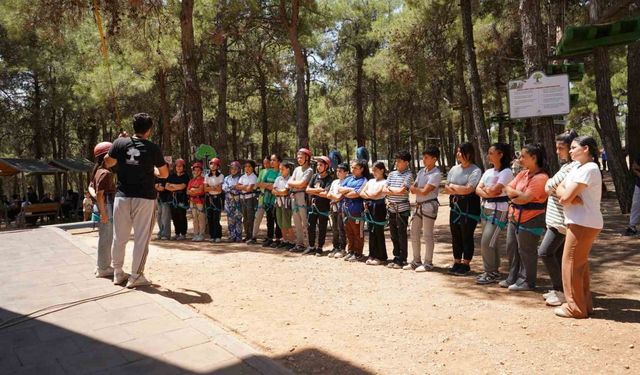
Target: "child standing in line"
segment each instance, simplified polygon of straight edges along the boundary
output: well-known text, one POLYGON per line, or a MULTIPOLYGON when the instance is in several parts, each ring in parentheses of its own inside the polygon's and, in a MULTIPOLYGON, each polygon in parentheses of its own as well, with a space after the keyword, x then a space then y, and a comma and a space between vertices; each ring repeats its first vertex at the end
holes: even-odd
POLYGON ((204 240, 204 232, 206 223, 206 219, 204 211, 204 178, 202 175, 202 165, 199 161, 192 165, 193 178, 189 182, 187 188, 187 194, 189 195, 190 205, 193 221, 193 229, 194 235, 191 241, 199 242, 204 240))
POLYGON ((92 212, 93 206, 93 202, 91 198, 91 193, 90 195, 89 191, 85 191, 85 196, 82 203, 83 209, 83 221, 87 221, 90 220, 92 212))
POLYGON ((346 240, 346 235, 342 212, 341 201, 343 197, 339 190, 342 184, 349 174, 349 167, 347 163, 340 163, 336 169, 336 174, 337 178, 331 184, 327 197, 331 200, 330 205, 331 209, 332 227, 332 240, 333 248, 328 256, 331 258, 341 258, 345 256, 346 240))
POLYGON ((314 253, 318 256, 322 256, 328 222, 330 214, 330 201, 327 197, 327 192, 333 180, 333 176, 330 172, 330 162, 329 158, 325 156, 317 157, 317 171, 306 190, 310 201, 310 210, 308 219, 309 225, 308 234, 309 232, 309 246, 302 255, 314 253), (316 241, 316 228, 318 228, 317 247, 315 247, 316 241))
POLYGON ((292 211, 291 206, 291 200, 289 196, 288 181, 292 172, 293 166, 290 162, 285 162, 280 164, 280 176, 277 177, 273 184, 273 193, 276 197, 276 220, 281 229, 282 233, 283 239, 279 247, 284 249, 289 250, 295 246, 295 234, 291 224, 292 211))
POLYGON ((386 196, 385 190, 386 182, 386 168, 383 162, 377 160, 372 169, 374 178, 366 182, 360 194, 361 197, 365 199, 366 215, 365 219, 371 220, 369 227, 369 253, 366 265, 382 265, 387 261, 388 257, 384 234, 384 230, 387 214, 385 198, 386 196))
POLYGON ((111 170, 104 165, 104 157, 112 146, 112 142, 102 142, 94 147, 95 166, 93 171, 89 189, 94 191, 96 204, 99 215, 99 233, 97 255, 97 265, 95 273, 95 277, 113 277, 114 270, 111 266, 112 257, 111 250, 113 239, 113 207, 116 189, 113 179, 113 174, 111 170))

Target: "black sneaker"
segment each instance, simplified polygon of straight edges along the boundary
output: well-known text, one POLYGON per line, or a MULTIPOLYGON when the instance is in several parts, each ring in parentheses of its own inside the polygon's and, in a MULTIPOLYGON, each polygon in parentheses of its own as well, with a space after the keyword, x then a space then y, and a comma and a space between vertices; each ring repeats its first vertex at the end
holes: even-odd
POLYGON ((314 253, 315 255, 316 249, 314 247, 310 246, 309 245, 302 253, 302 255, 308 255, 314 253))
POLYGON ((626 236, 634 236, 638 234, 638 230, 635 227, 629 226, 626 230, 623 235, 626 236))
POLYGON ((284 242, 279 240, 275 240, 277 241, 273 241, 270 246, 272 248, 280 248, 281 246, 284 242))
POLYGON ((261 247, 270 247, 272 245, 273 241, 274 240, 269 239, 265 239, 262 243, 261 247))
POLYGON ((322 247, 318 247, 317 249, 316 247, 316 253, 314 254, 318 257, 320 257, 324 256, 324 251, 323 253, 322 247))
POLYGON ((354 255, 355 257, 355 253, 352 252, 348 252, 346 256, 342 259, 345 261, 349 261, 354 255))
POLYGON ((454 275, 455 275, 458 269, 461 265, 461 263, 454 263, 452 267, 449 268, 448 273, 454 275))
POLYGON ((461 263, 457 269, 454 273, 454 275, 459 276, 463 276, 467 275, 470 271, 470 265, 468 264, 461 263))
POLYGON ((244 242, 247 244, 256 244, 257 242, 257 240, 253 238, 251 238, 246 241, 244 242))
POLYGON ((305 251, 306 250, 304 246, 300 245, 294 245, 289 251, 293 253, 300 253, 305 251))

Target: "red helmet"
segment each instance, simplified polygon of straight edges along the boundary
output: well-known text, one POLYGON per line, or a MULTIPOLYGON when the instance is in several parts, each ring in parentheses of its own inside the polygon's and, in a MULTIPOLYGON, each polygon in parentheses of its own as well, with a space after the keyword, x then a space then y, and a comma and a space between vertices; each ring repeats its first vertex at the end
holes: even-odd
POLYGON ((94 147, 94 157, 98 157, 107 154, 110 149, 113 143, 109 142, 101 142, 94 147))
POLYGON ((191 165, 191 169, 199 168, 201 169, 203 168, 202 163, 198 162, 195 162, 191 165))
POLYGON ((185 166, 186 164, 185 160, 180 158, 175 161, 175 166, 179 166, 180 165, 185 166))
POLYGON ((210 163, 214 163, 218 166, 220 166, 221 162, 222 161, 218 158, 212 158, 210 161, 210 163))
POLYGON ((330 166, 331 166, 331 162, 329 158, 326 156, 320 156, 315 158, 317 159, 315 160, 322 161, 325 165, 330 166))
POLYGON ((306 148, 300 148, 297 153, 302 153, 306 155, 310 158, 312 157, 312 154, 310 150, 306 148))

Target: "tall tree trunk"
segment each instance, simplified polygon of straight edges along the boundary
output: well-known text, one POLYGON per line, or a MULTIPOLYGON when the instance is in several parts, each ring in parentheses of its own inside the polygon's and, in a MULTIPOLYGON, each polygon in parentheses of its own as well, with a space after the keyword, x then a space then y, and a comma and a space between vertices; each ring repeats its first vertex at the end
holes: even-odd
POLYGON ((228 138, 227 127, 227 120, 228 116, 227 105, 228 79, 228 41, 225 36, 223 41, 219 47, 218 63, 219 67, 219 73, 216 88, 218 96, 218 109, 216 119, 216 142, 215 146, 218 154, 221 159, 225 159, 228 154, 228 149, 227 142, 228 138))
POLYGON ((181 29, 181 37, 182 67, 184 79, 185 93, 185 115, 187 119, 187 131, 191 157, 195 157, 196 148, 199 144, 203 143, 205 138, 204 133, 203 115, 201 95, 199 80, 197 74, 198 59, 196 55, 194 40, 193 15, 194 0, 182 0, 181 5, 180 21, 181 29))
POLYGON ((172 155, 171 132, 171 119, 169 113, 169 104, 167 96, 167 84, 166 80, 167 76, 167 72, 164 67, 160 67, 156 75, 159 92, 160 106, 160 129, 161 135, 160 145, 162 150, 165 155, 172 155))
POLYGON ((365 146, 364 118, 363 99, 363 66, 365 55, 364 49, 359 45, 355 45, 355 52, 356 76, 356 82, 354 96, 356 111, 356 142, 358 147, 365 146))
MULTIPOLYGON (((520 19, 525 69, 527 77, 535 70, 545 71, 547 50, 545 39, 546 31, 543 29, 540 12, 540 2, 537 0, 520 0, 520 19)), ((558 170, 559 166, 555 150, 555 135, 553 117, 536 117, 531 119, 531 123, 534 133, 538 135, 535 140, 541 142, 545 148, 548 164, 553 174, 558 170)))
MULTIPOLYGON (((614 110, 610 79, 611 75, 609 65, 609 55, 606 47, 596 47, 593 51, 593 59, 595 74, 596 96, 598 107, 598 114, 601 130, 602 140, 606 151, 617 198, 620 205, 621 212, 625 214, 630 211, 634 184, 633 177, 629 169, 622 151, 621 141, 614 110)), ((589 6, 590 20, 594 23, 598 21, 601 14, 600 2, 596 0, 591 0, 589 6)))
MULTIPOLYGON (((455 78, 457 83, 462 123, 460 130, 461 134, 460 143, 467 141, 473 143, 475 151, 475 157, 479 162, 480 158, 481 152, 477 137, 474 137, 474 127, 472 117, 472 111, 469 96, 465 82, 464 71, 464 54, 462 41, 458 40, 456 49, 457 51, 457 56, 456 73, 455 78)), ((455 157, 453 162, 455 165, 455 157)), ((454 151, 456 146, 454 145, 454 151)))
MULTIPOLYGON (((225 161, 228 156, 228 139, 227 120, 228 116, 227 105, 228 79, 228 38, 225 32, 225 26, 223 18, 227 10, 227 0, 219 1, 216 23, 217 32, 222 35, 222 39, 218 45, 218 62, 219 72, 216 84, 216 89, 218 96, 218 108, 216 119, 216 129, 211 133, 215 134, 215 142, 213 142, 219 158, 225 161)), ((227 166, 226 161, 222 165, 227 166)), ((226 167, 223 167, 223 171, 226 171, 226 167)))
POLYGON ((231 118, 232 136, 231 143, 232 141, 232 153, 234 160, 238 160, 239 155, 238 148, 238 130, 237 119, 233 118, 231 118))
POLYGON ((372 82, 372 88, 373 92, 372 99, 372 157, 374 161, 378 160, 377 132, 378 112, 378 95, 377 80, 374 79, 372 82))
POLYGON ((263 157, 267 157, 269 153, 268 135, 269 131, 268 119, 267 94, 266 78, 261 66, 260 67, 261 62, 259 60, 256 67, 258 74, 258 81, 261 107, 260 108, 260 117, 262 137, 262 144, 261 149, 263 157))
POLYGON ((286 0, 279 0, 279 15, 281 23, 286 31, 294 53, 295 64, 296 86, 295 102, 296 104, 296 123, 297 147, 309 147, 308 122, 308 110, 306 96, 305 84, 306 74, 305 75, 306 61, 298 36, 300 3, 300 0, 291 0, 291 10, 290 19, 287 11, 286 0))
MULTIPOLYGON (((486 152, 490 145, 487 130, 485 123, 482 95, 482 89, 477 66, 474 42, 471 8, 471 4, 470 0, 460 0, 461 14, 463 32, 464 40, 463 44, 464 46, 468 73, 471 86, 471 98, 473 114, 475 135, 477 138, 482 153, 486 152)), ((488 162, 484 157, 482 160, 475 160, 479 165, 481 162, 485 169, 489 167, 488 162)))
MULTIPOLYGON (((44 155, 43 146, 42 121, 41 117, 42 98, 41 83, 38 74, 34 72, 33 77, 34 92, 33 95, 33 115, 31 123, 33 131, 33 147, 34 157, 37 159, 41 159, 44 155)), ((44 191, 43 181, 41 175, 37 175, 36 180, 36 188, 39 197, 43 197, 44 191)))
POLYGON ((632 161, 640 154, 640 130, 640 41, 627 46, 627 54, 628 76, 627 84, 628 104, 628 113, 626 119, 626 150, 632 161))

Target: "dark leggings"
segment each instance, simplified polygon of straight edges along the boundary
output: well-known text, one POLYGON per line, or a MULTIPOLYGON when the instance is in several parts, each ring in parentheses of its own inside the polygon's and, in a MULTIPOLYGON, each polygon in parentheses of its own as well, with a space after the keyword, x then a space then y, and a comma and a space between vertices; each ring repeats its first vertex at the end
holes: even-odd
POLYGON ((206 210, 209 229, 209 234, 211 239, 222 238, 222 228, 220 222, 221 216, 221 212, 224 207, 224 202, 221 194, 216 196, 209 196, 208 198, 206 210))
POLYGON ((561 268, 565 239, 565 235, 559 232, 556 228, 548 227, 538 249, 538 256, 541 258, 547 269, 552 283, 553 290, 559 291, 563 291, 562 272, 561 268))
POLYGON ((463 196, 450 195, 450 205, 452 208, 450 215, 449 221, 452 238, 453 256, 455 260, 463 259, 468 261, 472 260, 475 251, 474 244, 474 234, 478 221, 468 215, 480 216, 480 199, 475 193, 463 196), (454 207, 461 212, 462 213, 453 212, 454 207))
MULTIPOLYGON (((383 261, 387 261, 388 257, 385 240, 384 231, 384 224, 379 224, 371 223, 369 226, 369 257, 371 257, 383 261)), ((369 213, 371 214, 373 221, 380 223, 386 222, 387 211, 384 202, 377 203, 371 203, 369 207, 369 213)))
POLYGON ((473 258, 474 252, 474 232, 478 222, 474 220, 469 219, 467 220, 462 220, 455 224, 450 221, 450 228, 452 236, 453 255, 455 259, 464 259, 469 261, 473 258))
POLYGON ((187 224, 186 209, 179 207, 172 207, 171 210, 172 219, 174 226, 176 236, 177 235, 186 235, 187 231, 187 224))
POLYGON ((265 210, 266 211, 267 225, 267 239, 274 239, 274 231, 275 233, 275 239, 282 239, 282 233, 280 228, 278 224, 277 224, 275 212, 276 210, 274 205, 265 210))

